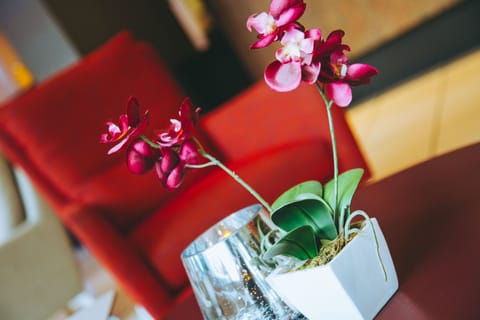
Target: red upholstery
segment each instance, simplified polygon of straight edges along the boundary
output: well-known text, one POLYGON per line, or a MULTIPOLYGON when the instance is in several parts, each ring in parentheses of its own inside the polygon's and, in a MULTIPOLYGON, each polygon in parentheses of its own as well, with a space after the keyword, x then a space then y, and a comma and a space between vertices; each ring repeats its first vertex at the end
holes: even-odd
MULTIPOLYGON (((129 33, 121 33, 102 47, 72 66, 29 91, 0 107, 0 148, 9 159, 23 167, 73 233, 112 274, 137 303, 142 304, 156 318, 161 318, 188 285, 179 257, 181 250, 207 227, 230 213, 256 201, 219 169, 202 169, 191 173, 182 188, 174 192, 166 192, 152 173, 142 176, 130 175, 124 163, 124 155, 106 156, 107 146, 99 144, 99 136, 105 129, 104 122, 124 112, 128 96, 135 95, 151 112, 151 128, 162 128, 175 113, 184 95, 150 46, 133 40, 129 33)), ((200 121, 199 132, 207 146, 239 173, 269 201, 293 184, 309 179, 328 180, 332 175, 332 164, 327 121, 321 100, 314 87, 305 85, 293 92, 282 94, 272 91, 262 81, 207 115, 200 121)), ((340 170, 366 166, 340 109, 334 108, 334 115, 340 159, 340 170)))
MULTIPOLYGON (((301 140, 315 139, 330 144, 330 136, 325 106, 321 97, 313 85, 303 84, 297 89, 287 93, 281 93, 274 91, 267 86, 263 80, 258 83, 229 101, 203 118, 202 129, 222 154, 229 160, 241 159, 267 148, 301 140)), ((339 166, 340 172, 353 168, 367 168, 366 164, 344 117, 343 110, 337 107, 332 108, 339 160, 339 166)), ((326 157, 321 165, 333 162, 330 158, 326 157)), ((365 178, 370 177, 367 170, 365 178)))

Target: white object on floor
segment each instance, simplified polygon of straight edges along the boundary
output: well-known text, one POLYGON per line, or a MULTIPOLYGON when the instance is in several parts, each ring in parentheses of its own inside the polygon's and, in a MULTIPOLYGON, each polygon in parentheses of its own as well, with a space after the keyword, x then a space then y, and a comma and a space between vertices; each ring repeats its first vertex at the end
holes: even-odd
POLYGON ((113 290, 104 294, 99 298, 89 307, 85 309, 81 310, 73 315, 67 318, 67 320, 107 320, 109 317, 112 308, 115 295, 115 293, 113 290))
POLYGON ((135 308, 135 312, 138 319, 139 320, 154 320, 154 319, 143 307, 136 305, 135 308))

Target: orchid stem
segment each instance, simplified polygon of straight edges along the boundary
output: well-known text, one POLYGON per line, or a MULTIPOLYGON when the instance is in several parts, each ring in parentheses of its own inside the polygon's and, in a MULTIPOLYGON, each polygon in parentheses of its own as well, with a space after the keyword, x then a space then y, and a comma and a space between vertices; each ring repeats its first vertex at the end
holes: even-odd
POLYGON ((242 179, 234 172, 227 167, 221 162, 211 155, 207 153, 203 150, 200 150, 201 153, 203 157, 204 157, 210 161, 209 163, 216 165, 226 172, 229 175, 237 182, 243 187, 263 205, 271 214, 273 210, 270 205, 254 190, 242 179))
POLYGON ((325 103, 327 114, 331 139, 332 147, 333 160, 334 172, 334 204, 333 213, 335 223, 338 219, 337 215, 338 193, 338 158, 337 153, 336 140, 334 130, 333 120, 331 112, 331 108, 333 103, 333 101, 327 98, 323 89, 317 82, 316 87, 325 103))
POLYGON ((200 169, 215 165, 216 165, 216 163, 209 161, 211 162, 208 162, 200 164, 187 164, 186 167, 194 169, 200 169))
POLYGON ((150 139, 143 135, 140 135, 140 138, 144 141, 150 146, 157 149, 160 149, 160 145, 150 140, 150 139))

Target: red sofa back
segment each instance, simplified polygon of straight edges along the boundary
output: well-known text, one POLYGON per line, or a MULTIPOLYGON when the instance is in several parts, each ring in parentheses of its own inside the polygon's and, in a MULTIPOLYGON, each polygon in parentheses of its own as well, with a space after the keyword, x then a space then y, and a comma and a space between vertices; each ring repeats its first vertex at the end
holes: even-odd
POLYGON ((138 96, 143 107, 151 110, 151 128, 165 126, 169 118, 175 115, 184 96, 177 84, 152 48, 145 43, 134 41, 129 32, 121 32, 100 48, 71 66, 0 107, 0 147, 9 159, 21 165, 58 210, 72 200, 107 206, 106 211, 120 210, 111 219, 121 219, 120 225, 127 225, 136 215, 129 217, 120 213, 131 214, 131 206, 139 206, 134 212, 140 213, 155 207, 168 194, 153 177, 130 176, 124 164, 124 155, 106 156, 107 146, 99 143, 100 134, 104 132, 106 119, 118 122, 118 116, 126 111, 126 101, 130 95, 138 96), (157 190, 147 199, 143 199, 143 203, 131 203, 132 196, 124 197, 125 193, 140 193, 143 187, 157 190), (98 178, 102 183, 95 183, 98 178))

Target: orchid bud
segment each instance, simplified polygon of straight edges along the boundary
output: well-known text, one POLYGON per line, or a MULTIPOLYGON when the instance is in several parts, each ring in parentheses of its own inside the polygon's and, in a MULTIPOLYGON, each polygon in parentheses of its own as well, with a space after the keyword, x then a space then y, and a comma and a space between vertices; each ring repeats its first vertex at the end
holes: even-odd
POLYGON ((180 148, 179 155, 180 159, 184 162, 188 164, 199 164, 201 159, 201 157, 199 153, 199 147, 197 143, 192 139, 186 139, 182 144, 180 148))
POLYGON ((183 180, 184 172, 184 164, 181 160, 178 154, 173 150, 169 148, 161 148, 162 157, 155 164, 156 173, 158 177, 164 186, 169 189, 174 189, 178 188, 183 180))
POLYGON ((127 166, 130 172, 137 174, 143 174, 147 172, 152 169, 160 155, 160 151, 142 140, 137 140, 128 147, 127 153, 127 166))

